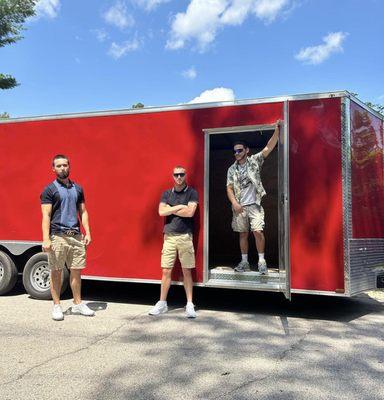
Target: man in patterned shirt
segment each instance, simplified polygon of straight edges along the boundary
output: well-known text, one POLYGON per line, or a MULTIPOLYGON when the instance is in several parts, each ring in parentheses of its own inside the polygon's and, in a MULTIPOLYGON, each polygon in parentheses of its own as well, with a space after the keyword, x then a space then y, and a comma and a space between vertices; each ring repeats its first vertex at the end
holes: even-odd
POLYGON ((262 151, 254 155, 249 155, 249 149, 246 143, 242 141, 235 142, 233 148, 234 155, 236 160, 228 170, 227 177, 227 196, 232 205, 233 214, 232 227, 235 232, 239 232, 239 239, 242 259, 234 270, 240 273, 251 269, 248 260, 248 243, 249 229, 253 232, 259 257, 258 264, 258 269, 261 274, 268 274, 267 264, 264 257, 265 243, 265 238, 263 233, 264 225, 264 211, 261 205, 262 197, 266 194, 261 181, 260 173, 264 160, 271 152, 277 144, 279 134, 280 120, 278 120, 273 134, 266 146, 262 151))

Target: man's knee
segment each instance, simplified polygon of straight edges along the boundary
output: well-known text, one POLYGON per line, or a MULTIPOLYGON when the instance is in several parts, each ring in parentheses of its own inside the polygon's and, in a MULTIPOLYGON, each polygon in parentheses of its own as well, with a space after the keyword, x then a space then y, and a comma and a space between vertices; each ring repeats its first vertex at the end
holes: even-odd
POLYGON ((172 268, 162 268, 162 271, 163 277, 170 278, 172 273, 172 268))
POLYGON ((259 230, 254 230, 256 231, 253 231, 254 236, 258 238, 264 238, 264 234, 263 231, 259 230))
POLYGON ((249 234, 249 232, 239 232, 240 239, 241 238, 247 238, 249 234))

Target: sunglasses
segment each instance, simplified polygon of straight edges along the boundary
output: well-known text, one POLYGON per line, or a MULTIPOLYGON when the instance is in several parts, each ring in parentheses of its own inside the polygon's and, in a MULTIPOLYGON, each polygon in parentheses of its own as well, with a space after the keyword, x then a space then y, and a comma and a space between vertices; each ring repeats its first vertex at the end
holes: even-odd
POLYGON ((180 177, 185 177, 186 174, 184 173, 174 173, 173 175, 175 178, 180 177))
POLYGON ((236 154, 240 154, 245 150, 243 149, 237 149, 233 150, 233 152, 236 156, 236 154))

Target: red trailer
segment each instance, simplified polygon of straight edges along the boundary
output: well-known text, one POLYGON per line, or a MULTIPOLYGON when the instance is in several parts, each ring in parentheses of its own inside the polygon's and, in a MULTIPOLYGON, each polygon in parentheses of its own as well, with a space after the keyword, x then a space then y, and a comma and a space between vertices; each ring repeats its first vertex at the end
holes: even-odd
MULTIPOLYGON (((348 296, 376 287, 377 276, 384 270, 384 192, 383 117, 345 91, 226 102, 11 119, 0 121, 0 141, 2 152, 0 160, 1 203, 0 224, 0 294, 11 290, 19 274, 23 273, 23 281, 27 291, 35 298, 49 298, 49 273, 45 256, 41 251, 41 220, 39 196, 44 186, 53 180, 50 164, 53 155, 60 153, 68 155, 72 166, 72 178, 83 186, 90 215, 93 240, 88 253, 88 263, 83 278, 96 280, 158 283, 161 277, 160 260, 163 220, 156 214, 161 193, 172 185, 171 170, 176 165, 184 165, 189 173, 189 184, 197 189, 200 199, 196 223, 195 243, 197 266, 194 279, 199 286, 283 292, 288 299, 292 293, 305 293, 348 296), (262 179, 268 195, 263 200, 266 217, 266 258, 270 267, 268 276, 262 276, 256 271, 237 273, 233 269, 239 260, 238 238, 231 230, 231 208, 226 196, 226 171, 233 161, 232 144, 235 139, 242 139, 248 142, 253 153, 264 147, 271 136, 277 119, 284 121, 277 147, 265 161, 262 179)), ((179 283, 181 279, 180 267, 173 270, 173 283, 179 283)), ((255 248, 250 248, 250 262, 256 264, 255 248)))

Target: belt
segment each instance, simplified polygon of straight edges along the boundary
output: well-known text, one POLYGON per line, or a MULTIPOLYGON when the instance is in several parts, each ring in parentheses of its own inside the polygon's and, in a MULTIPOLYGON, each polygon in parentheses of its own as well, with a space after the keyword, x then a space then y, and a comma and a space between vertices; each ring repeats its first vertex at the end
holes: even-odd
POLYGON ((75 236, 79 234, 80 234, 80 232, 76 230, 72 230, 71 229, 67 230, 63 230, 61 233, 68 236, 75 236))

